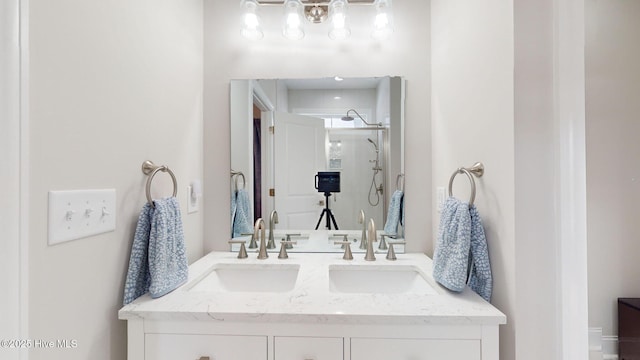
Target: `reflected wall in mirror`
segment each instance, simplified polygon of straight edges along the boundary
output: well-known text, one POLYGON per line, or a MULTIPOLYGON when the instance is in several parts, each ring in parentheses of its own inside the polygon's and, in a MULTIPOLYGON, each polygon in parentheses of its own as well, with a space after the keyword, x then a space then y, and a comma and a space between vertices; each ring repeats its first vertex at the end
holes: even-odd
MULTIPOLYGON (((404 170, 403 130, 404 80, 400 77, 388 77, 364 78, 282 79, 258 80, 232 80, 230 86, 231 144, 232 196, 238 189, 246 191, 250 213, 246 222, 251 226, 254 220, 262 216, 268 224, 271 211, 275 209, 278 213, 278 229, 311 230, 315 229, 346 230, 360 230, 363 225, 358 222, 360 210, 364 210, 366 219, 373 218, 379 231, 384 228, 392 195, 402 181, 396 179, 404 170), (340 172, 340 191, 325 193, 316 189, 316 176, 320 172, 340 172), (335 222, 326 219, 332 214, 335 222)), ((399 227, 400 236, 404 230, 399 227)))

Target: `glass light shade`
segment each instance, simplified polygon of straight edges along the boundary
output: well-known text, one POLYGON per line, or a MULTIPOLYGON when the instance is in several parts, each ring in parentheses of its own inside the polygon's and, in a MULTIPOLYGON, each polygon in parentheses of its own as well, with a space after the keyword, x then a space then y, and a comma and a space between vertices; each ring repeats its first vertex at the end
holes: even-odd
POLYGON ((347 38, 351 35, 351 31, 347 23, 347 16, 346 12, 347 8, 347 0, 332 0, 329 6, 329 13, 331 24, 331 28, 328 35, 332 39, 338 40, 347 38))
POLYGON ((246 38, 252 40, 259 40, 263 38, 264 34, 260 25, 260 19, 257 14, 257 10, 258 4, 256 0, 244 0, 241 4, 244 10, 243 15, 243 27, 240 33, 246 38))
POLYGON ((372 36, 374 39, 381 40, 388 38, 393 32, 393 27, 392 0, 376 0, 374 4, 376 11, 376 15, 374 21, 374 29, 372 33, 372 36))
POLYGON ((286 0, 284 6, 285 10, 283 30, 283 34, 286 38, 294 40, 302 39, 304 36, 304 32, 302 24, 302 10, 303 6, 300 0, 286 0))

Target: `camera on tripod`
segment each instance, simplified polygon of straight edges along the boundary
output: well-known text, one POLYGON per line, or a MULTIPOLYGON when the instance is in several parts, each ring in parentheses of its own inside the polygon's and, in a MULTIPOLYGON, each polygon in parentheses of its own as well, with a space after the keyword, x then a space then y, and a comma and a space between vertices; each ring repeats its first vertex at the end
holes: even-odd
POLYGON ((316 230, 318 229, 323 218, 326 214, 326 221, 325 228, 329 230, 331 229, 331 223, 337 231, 338 227, 334 216, 329 206, 329 198, 332 193, 340 192, 340 172, 318 172, 315 178, 315 187, 320 193, 324 193, 325 199, 325 206, 316 225, 316 230))
POLYGON ((325 193, 340 192, 340 172, 318 172, 315 178, 315 188, 318 192, 325 193))

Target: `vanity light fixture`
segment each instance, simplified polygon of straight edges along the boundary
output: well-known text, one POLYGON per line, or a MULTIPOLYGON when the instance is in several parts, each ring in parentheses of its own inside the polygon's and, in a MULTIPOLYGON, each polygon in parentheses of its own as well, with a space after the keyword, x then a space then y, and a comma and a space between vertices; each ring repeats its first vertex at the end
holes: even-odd
POLYGON ((376 9, 376 14, 374 22, 374 29, 372 33, 372 36, 374 39, 381 40, 388 38, 392 34, 393 30, 393 18, 391 4, 391 0, 375 0, 374 5, 376 9))
POLYGON ((347 13, 349 8, 356 5, 374 6, 376 11, 373 23, 372 37, 377 40, 387 39, 393 31, 392 0, 240 0, 243 11, 243 26, 242 35, 252 40, 260 40, 263 36, 257 9, 263 6, 284 6, 283 36, 289 39, 297 40, 303 38, 305 34, 303 22, 303 17, 312 24, 320 24, 330 20, 330 29, 328 33, 329 38, 336 40, 342 40, 348 38, 351 34, 347 13))
POLYGON ((372 126, 383 127, 382 123, 373 124, 368 122, 354 109, 349 109, 344 117, 341 118, 342 121, 352 121, 356 119, 354 117, 349 115, 350 112, 354 112, 362 122, 363 122, 368 126, 372 126))
POLYGON ((257 9, 259 4, 257 0, 242 0, 241 5, 243 9, 243 26, 241 32, 244 37, 251 40, 259 40, 263 38, 264 34, 260 25, 260 19, 257 13, 257 9))
POLYGON ((285 0, 284 5, 284 17, 283 34, 287 39, 296 40, 302 39, 305 35, 302 23, 302 12, 303 6, 300 0, 285 0))
POLYGON ((347 0, 332 0, 329 5, 329 12, 331 20, 331 29, 328 34, 329 38, 336 40, 342 40, 347 38, 351 35, 351 31, 346 20, 347 20, 347 16, 346 12, 347 8, 347 0))

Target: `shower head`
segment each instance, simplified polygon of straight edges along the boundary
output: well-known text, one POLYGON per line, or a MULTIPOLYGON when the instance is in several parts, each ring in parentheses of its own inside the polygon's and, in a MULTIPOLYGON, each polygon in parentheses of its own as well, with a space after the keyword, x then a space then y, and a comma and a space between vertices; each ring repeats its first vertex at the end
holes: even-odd
POLYGON ((354 112, 358 117, 361 121, 362 121, 368 126, 373 126, 382 127, 382 123, 372 124, 368 122, 354 109, 349 109, 346 114, 346 115, 341 118, 342 121, 352 121, 355 119, 354 117, 349 115, 350 112, 354 112))
POLYGON ((366 139, 371 143, 372 143, 375 148, 376 153, 377 152, 379 151, 378 146, 372 139, 368 138, 366 139))

